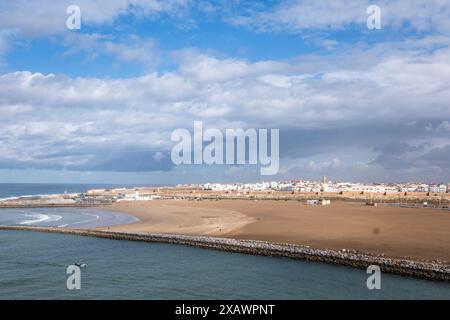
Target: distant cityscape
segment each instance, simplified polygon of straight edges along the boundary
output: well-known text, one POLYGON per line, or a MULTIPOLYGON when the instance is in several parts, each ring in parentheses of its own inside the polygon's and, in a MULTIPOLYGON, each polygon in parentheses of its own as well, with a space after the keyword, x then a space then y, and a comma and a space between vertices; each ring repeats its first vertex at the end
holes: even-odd
POLYGON ((441 183, 433 184, 412 182, 408 183, 368 183, 338 182, 329 180, 324 176, 321 181, 298 180, 286 181, 273 181, 250 183, 208 183, 195 185, 205 190, 218 191, 290 191, 302 193, 317 192, 327 192, 331 193, 350 192, 384 193, 386 194, 402 192, 436 193, 450 193, 450 183, 441 183))

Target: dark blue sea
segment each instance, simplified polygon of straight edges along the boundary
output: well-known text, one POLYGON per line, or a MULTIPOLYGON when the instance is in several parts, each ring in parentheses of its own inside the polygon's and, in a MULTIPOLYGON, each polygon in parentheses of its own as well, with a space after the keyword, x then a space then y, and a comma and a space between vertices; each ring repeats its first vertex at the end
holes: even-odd
POLYGON ((368 290, 366 286, 367 275, 365 271, 346 267, 278 258, 264 257, 208 250, 186 246, 104 239, 77 236, 19 231, 0 231, 0 299, 414 299, 450 299, 450 284, 381 274, 381 290, 368 290), (67 278, 66 267, 79 261, 86 263, 88 267, 81 269, 81 290, 68 290, 66 286, 67 278))

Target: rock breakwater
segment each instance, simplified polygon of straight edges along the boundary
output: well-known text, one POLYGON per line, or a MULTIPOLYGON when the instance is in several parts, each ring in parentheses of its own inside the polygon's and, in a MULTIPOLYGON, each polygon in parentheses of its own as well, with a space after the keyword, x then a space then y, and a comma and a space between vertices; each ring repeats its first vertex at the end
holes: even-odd
POLYGON ((243 240, 213 237, 150 233, 130 233, 106 231, 43 227, 13 226, 0 226, 0 231, 31 231, 86 236, 119 240, 168 243, 173 244, 193 246, 203 248, 223 251, 266 256, 280 257, 341 265, 357 268, 365 269, 370 265, 378 265, 382 272, 440 281, 450 282, 450 265, 442 261, 417 261, 409 259, 394 258, 358 252, 353 250, 314 249, 307 246, 251 240, 243 240))

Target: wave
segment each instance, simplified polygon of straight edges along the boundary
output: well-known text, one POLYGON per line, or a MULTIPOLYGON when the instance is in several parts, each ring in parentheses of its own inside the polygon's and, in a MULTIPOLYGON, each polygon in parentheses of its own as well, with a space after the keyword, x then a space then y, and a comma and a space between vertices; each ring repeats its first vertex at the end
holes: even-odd
POLYGON ((1 198, 0 197, 0 202, 12 200, 26 199, 35 198, 41 198, 45 196, 46 195, 21 195, 19 196, 12 196, 1 198))
POLYGON ((16 196, 12 196, 10 197, 0 198, 0 202, 11 200, 16 200, 20 198, 21 197, 16 196))
POLYGON ((33 218, 35 219, 21 221, 19 224, 22 225, 29 225, 36 224, 44 222, 54 222, 58 221, 62 219, 62 216, 56 215, 36 213, 32 213, 28 214, 22 214, 27 217, 33 218))
POLYGON ((135 217, 126 214, 86 209, 68 208, 13 208, 2 209, 0 216, 0 224, 30 226, 44 226, 66 228, 92 228, 102 226, 108 226, 131 223, 140 220, 135 217))
POLYGON ((11 200, 15 200, 24 199, 24 200, 28 199, 37 198, 37 199, 46 198, 52 196, 56 196, 61 194, 52 193, 48 193, 50 194, 29 194, 17 195, 0 198, 0 202, 5 201, 11 200))

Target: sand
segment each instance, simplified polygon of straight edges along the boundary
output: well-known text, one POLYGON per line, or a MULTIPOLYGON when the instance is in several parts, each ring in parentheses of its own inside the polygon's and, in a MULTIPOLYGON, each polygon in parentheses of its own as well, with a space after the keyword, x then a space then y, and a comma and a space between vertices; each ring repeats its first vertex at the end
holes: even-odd
POLYGON ((132 232, 150 232, 195 235, 219 235, 223 236, 239 228, 256 220, 242 213, 228 209, 192 207, 184 206, 175 201, 139 201, 135 202, 121 202, 115 205, 104 206, 103 209, 128 213, 138 218, 138 222, 130 224, 110 227, 109 230, 132 232))
POLYGON ((429 260, 438 259, 450 261, 450 211, 386 206, 370 207, 360 203, 347 203, 336 201, 329 206, 309 206, 302 202, 294 201, 261 201, 241 200, 199 201, 165 200, 160 201, 122 202, 101 208, 104 209, 125 212, 140 218, 139 222, 127 225, 110 227, 110 230, 130 232, 155 232, 217 236, 244 239, 263 240, 304 245, 309 245, 315 248, 345 249, 354 249, 364 252, 378 254, 382 253, 392 257, 406 257, 429 260))

